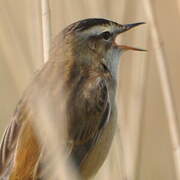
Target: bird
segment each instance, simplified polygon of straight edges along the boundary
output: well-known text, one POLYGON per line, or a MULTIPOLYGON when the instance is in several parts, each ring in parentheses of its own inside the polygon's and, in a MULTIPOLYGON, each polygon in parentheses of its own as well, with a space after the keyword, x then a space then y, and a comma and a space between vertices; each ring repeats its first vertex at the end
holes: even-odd
POLYGON ((59 110, 64 96, 66 100, 65 109, 67 128, 67 149, 68 147, 68 142, 72 142, 69 154, 82 179, 88 179, 94 176, 98 171, 104 162, 111 146, 116 129, 117 116, 116 97, 118 78, 118 69, 121 59, 121 55, 128 50, 146 51, 142 49, 125 45, 121 45, 117 43, 116 38, 122 33, 145 23, 143 22, 128 24, 122 24, 109 20, 101 18, 88 18, 73 23, 68 26, 57 35, 52 42, 50 50, 50 56, 48 62, 44 64, 42 68, 36 73, 30 84, 25 91, 20 100, 9 124, 3 135, 0 147, 0 179, 21 180, 41 180, 39 174, 40 172, 35 170, 37 166, 41 165, 41 172, 46 165, 39 158, 43 149, 35 131, 33 122, 41 118, 38 113, 38 109, 36 105, 43 99, 43 103, 49 102, 50 106, 49 110, 52 115, 52 121, 60 121, 61 115, 59 110))

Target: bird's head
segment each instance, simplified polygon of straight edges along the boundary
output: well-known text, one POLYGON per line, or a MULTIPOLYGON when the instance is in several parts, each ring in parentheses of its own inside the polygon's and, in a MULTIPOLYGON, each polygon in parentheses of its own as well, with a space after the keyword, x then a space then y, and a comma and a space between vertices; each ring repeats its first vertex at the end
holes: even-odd
POLYGON ((76 57, 76 59, 80 60, 82 63, 92 64, 92 61, 100 61, 105 64, 110 71, 110 72, 115 73, 119 62, 119 57, 121 53, 128 50, 143 51, 145 50, 137 48, 131 46, 121 45, 116 42, 116 37, 120 34, 129 30, 139 25, 144 24, 144 22, 129 24, 122 25, 112 21, 104 19, 90 18, 92 19, 87 19, 76 22, 70 25, 65 29, 63 34, 65 35, 66 42, 67 44, 71 44, 71 48, 73 51, 76 57))

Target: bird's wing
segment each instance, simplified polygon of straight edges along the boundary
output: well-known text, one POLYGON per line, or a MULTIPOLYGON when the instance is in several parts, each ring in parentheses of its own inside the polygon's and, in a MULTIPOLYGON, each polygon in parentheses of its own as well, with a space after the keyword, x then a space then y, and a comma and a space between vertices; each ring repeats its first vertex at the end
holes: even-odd
MULTIPOLYGON (((18 152, 16 152, 17 146, 19 143, 20 136, 23 128, 25 132, 28 129, 23 127, 30 127, 27 120, 26 119, 29 114, 29 113, 26 109, 25 104, 22 99, 17 106, 13 117, 10 123, 5 131, 1 141, 0 148, 0 180, 3 179, 10 179, 8 178, 12 171, 12 167, 13 168, 15 164, 14 165, 15 156, 22 156, 23 152, 23 150, 19 148, 18 152), (26 124, 26 126, 23 125, 26 124), (26 122, 28 123, 23 123, 26 122)), ((33 137, 29 134, 29 138, 28 140, 33 137)), ((24 148, 25 150, 28 148, 24 148)), ((21 140, 22 142, 22 137, 21 140)))
POLYGON ((25 113, 25 111, 21 111, 21 109, 25 108, 25 104, 21 98, 17 106, 14 114, 11 121, 10 122, 3 135, 2 138, 0 146, 0 179, 2 178, 3 180, 7 178, 8 177, 10 172, 13 165, 14 156, 17 143, 21 128, 24 121, 24 117, 28 114, 25 113))
MULTIPOLYGON (((68 110, 70 110, 71 118, 73 120, 70 125, 71 127, 69 134, 71 134, 71 137, 74 145, 72 149, 72 157, 75 158, 76 165, 79 166, 87 154, 96 143, 102 131, 110 119, 111 109, 108 87, 106 81, 107 80, 96 78, 84 87, 80 87, 78 92, 76 92, 76 97, 77 98, 73 97, 73 101, 74 101, 71 109, 68 110), (75 99, 78 98, 77 100, 75 99)), ((72 98, 71 101, 72 103, 72 98)))
POLYGON ((14 154, 17 141, 17 137, 19 132, 20 127, 21 126, 17 123, 16 118, 14 118, 9 125, 5 131, 0 145, 0 180, 1 178, 1 177, 5 177, 7 176, 10 169, 12 165, 12 162, 14 154))

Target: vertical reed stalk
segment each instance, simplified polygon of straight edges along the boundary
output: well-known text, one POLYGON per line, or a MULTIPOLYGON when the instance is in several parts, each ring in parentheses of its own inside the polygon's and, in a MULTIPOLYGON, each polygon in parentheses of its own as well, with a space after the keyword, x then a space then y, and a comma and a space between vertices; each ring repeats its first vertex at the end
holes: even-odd
POLYGON ((153 46, 153 50, 155 53, 156 58, 156 62, 158 67, 159 74, 162 88, 163 96, 166 110, 168 118, 169 129, 171 140, 173 153, 176 176, 178 180, 180 179, 180 142, 178 130, 177 114, 171 86, 170 78, 168 72, 168 68, 166 62, 167 60, 164 52, 161 46, 159 33, 158 32, 157 23, 156 25, 155 19, 153 15, 152 4, 150 0, 143 0, 144 5, 146 14, 147 15, 148 23, 150 28, 150 33, 152 41, 153 46))
POLYGON ((50 21, 50 11, 49 4, 48 0, 41 0, 41 4, 42 20, 42 34, 43 38, 42 36, 43 42, 43 58, 44 62, 48 62, 47 61, 49 57, 49 53, 51 38, 51 30, 50 26, 51 28, 50 21))

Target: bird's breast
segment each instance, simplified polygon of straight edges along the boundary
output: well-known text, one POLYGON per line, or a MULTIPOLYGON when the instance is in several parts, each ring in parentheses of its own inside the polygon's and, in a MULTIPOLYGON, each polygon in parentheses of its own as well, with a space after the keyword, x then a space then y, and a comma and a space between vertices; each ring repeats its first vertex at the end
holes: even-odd
POLYGON ((86 158, 81 166, 81 173, 83 177, 87 178, 92 176, 95 175, 104 162, 107 156, 111 146, 113 139, 115 131, 116 124, 117 118, 116 111, 117 110, 113 109, 111 114, 110 121, 109 121, 104 129, 101 134, 98 141, 86 158))

